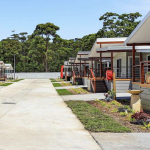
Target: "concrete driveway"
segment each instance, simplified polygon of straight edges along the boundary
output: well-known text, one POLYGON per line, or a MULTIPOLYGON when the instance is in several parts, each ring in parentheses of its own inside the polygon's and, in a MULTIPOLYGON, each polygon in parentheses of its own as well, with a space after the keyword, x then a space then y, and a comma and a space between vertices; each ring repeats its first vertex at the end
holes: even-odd
POLYGON ((94 138, 102 148, 104 150, 150 150, 150 133, 92 133, 92 135, 94 138))
POLYGON ((0 89, 0 150, 100 150, 100 148, 89 133, 89 132, 85 130, 83 126, 80 122, 63 101, 62 99, 56 92, 50 81, 47 79, 27 79, 19 82, 14 83, 7 87, 0 89))

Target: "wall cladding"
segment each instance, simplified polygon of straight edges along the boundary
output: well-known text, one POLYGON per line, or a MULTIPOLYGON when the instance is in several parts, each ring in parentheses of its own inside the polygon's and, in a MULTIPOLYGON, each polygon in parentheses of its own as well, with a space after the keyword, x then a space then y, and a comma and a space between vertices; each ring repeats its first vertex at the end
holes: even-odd
POLYGON ((130 81, 116 81, 116 92, 119 93, 126 93, 127 90, 132 89, 132 82, 130 81))
POLYGON ((83 85, 87 85, 88 83, 88 78, 82 78, 83 85))
POLYGON ((105 80, 105 83, 108 89, 109 92, 113 87, 113 82, 112 82, 105 80))
MULTIPOLYGON (((22 79, 43 79, 56 78, 60 78, 60 72, 50 72, 44 73, 46 72, 41 73, 37 72, 38 73, 32 72, 34 73, 26 73, 22 72, 24 73, 15 73, 15 78, 22 79)), ((9 76, 14 77, 14 76, 13 72, 10 76, 10 73, 9 76)))
POLYGON ((91 84, 91 80, 89 79, 87 79, 87 87, 88 91, 93 92, 93 89, 91 84))

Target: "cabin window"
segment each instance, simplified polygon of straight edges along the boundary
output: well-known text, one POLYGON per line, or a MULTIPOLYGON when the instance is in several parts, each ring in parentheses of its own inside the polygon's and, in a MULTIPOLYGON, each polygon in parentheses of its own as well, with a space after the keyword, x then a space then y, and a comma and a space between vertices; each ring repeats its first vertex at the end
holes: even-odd
POLYGON ((117 77, 121 77, 121 65, 122 61, 119 57, 117 60, 117 77))

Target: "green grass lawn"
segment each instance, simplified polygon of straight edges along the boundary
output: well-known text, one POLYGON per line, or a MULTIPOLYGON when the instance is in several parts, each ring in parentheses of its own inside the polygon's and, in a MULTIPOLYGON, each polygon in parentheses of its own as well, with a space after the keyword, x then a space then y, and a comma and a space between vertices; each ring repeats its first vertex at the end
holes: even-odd
POLYGON ((8 86, 14 83, 3 83, 5 84, 1 84, 0 86, 8 86))
POLYGON ((25 80, 23 79, 17 79, 12 81, 13 82, 18 82, 22 80, 25 80))
POLYGON ((53 83, 53 86, 56 87, 61 87, 63 86, 59 83, 53 83))
POLYGON ((53 80, 50 81, 53 82, 57 82, 59 81, 53 80))
POLYGON ((123 126, 117 122, 112 118, 106 115, 99 110, 93 106, 83 101, 66 101, 65 103, 72 109, 73 113, 77 114, 76 115, 83 124, 84 124, 85 128, 86 129, 93 132, 126 132, 130 132, 132 131, 128 128, 123 126))
POLYGON ((69 91, 65 89, 56 89, 57 93, 60 95, 72 95, 74 94, 69 91))
POLYGON ((56 79, 51 78, 51 80, 50 78, 51 82, 59 82, 55 80, 56 79))

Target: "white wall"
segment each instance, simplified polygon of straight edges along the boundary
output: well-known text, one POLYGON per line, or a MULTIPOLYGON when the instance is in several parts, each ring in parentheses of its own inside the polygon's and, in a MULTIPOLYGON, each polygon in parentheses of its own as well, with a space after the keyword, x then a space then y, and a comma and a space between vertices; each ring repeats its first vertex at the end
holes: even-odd
MULTIPOLYGON (((15 78, 24 79, 43 79, 56 78, 60 77, 60 72, 46 72, 48 73, 43 72, 39 73, 40 72, 35 73, 35 72, 30 73, 26 73, 22 72, 23 73, 15 73, 15 78)), ((14 73, 10 74, 8 74, 8 77, 14 77, 14 73)))

